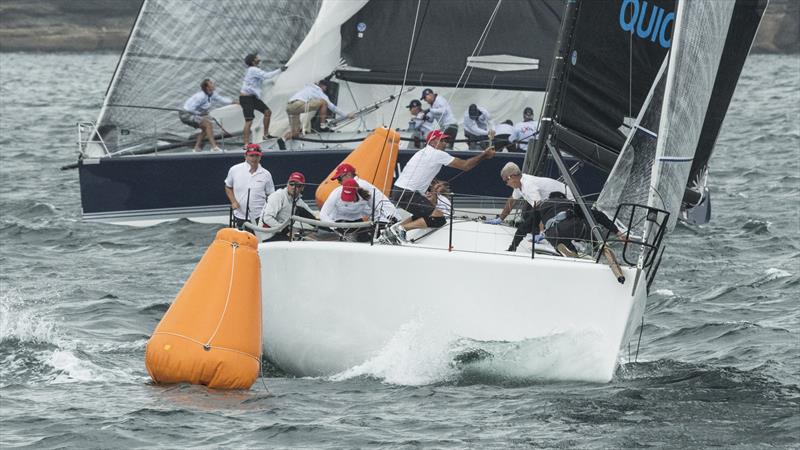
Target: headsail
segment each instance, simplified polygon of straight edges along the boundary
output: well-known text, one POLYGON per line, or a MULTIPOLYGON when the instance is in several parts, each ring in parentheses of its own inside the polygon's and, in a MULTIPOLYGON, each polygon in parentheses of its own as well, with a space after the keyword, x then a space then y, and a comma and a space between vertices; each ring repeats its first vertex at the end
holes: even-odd
POLYGON ((171 137, 182 140, 188 136, 188 128, 179 121, 176 112, 188 97, 199 90, 200 81, 204 78, 216 79, 219 93, 237 98, 245 67, 242 61, 246 53, 258 51, 266 68, 274 68, 286 63, 311 28, 322 1, 262 0, 227 0, 223 2, 208 0, 179 1, 163 0, 145 0, 109 88, 98 121, 98 129, 110 149, 153 142, 153 136, 171 137))

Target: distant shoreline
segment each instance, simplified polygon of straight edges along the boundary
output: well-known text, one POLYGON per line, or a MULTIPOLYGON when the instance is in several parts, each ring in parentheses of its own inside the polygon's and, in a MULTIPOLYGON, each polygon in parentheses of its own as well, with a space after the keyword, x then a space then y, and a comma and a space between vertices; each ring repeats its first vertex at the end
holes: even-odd
MULTIPOLYGON (((4 0, 0 5, 0 52, 93 52, 97 51, 122 52, 139 9, 140 1, 126 0, 74 0, 69 2, 56 0, 41 0, 34 3, 23 0, 4 0)), ((768 7, 752 49, 752 53, 792 54, 800 52, 800 1, 788 0, 772 0, 768 7)))

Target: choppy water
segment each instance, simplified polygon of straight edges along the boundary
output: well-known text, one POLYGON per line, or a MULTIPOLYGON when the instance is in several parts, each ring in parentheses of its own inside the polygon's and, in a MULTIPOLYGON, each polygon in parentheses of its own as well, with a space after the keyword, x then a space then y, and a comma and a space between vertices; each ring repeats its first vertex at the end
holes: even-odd
MULTIPOLYGON (((376 359, 330 379, 295 379, 270 369, 264 381, 246 392, 223 393, 192 386, 158 387, 149 384, 143 361, 146 340, 210 241, 217 227, 184 221, 141 229, 80 222, 77 172, 57 170, 76 158, 74 122, 95 118, 117 59, 116 55, 0 54, 0 442, 3 446, 68 447, 195 446, 222 447, 337 447, 398 446, 502 448, 519 446, 601 448, 652 446, 681 447, 727 446, 745 448, 761 446, 800 447, 800 118, 800 59, 796 56, 752 56, 745 69, 712 160, 713 224, 694 231, 679 227, 672 237, 648 306, 639 362, 624 364, 610 385, 546 381, 554 375, 546 355, 522 370, 513 362, 497 364, 485 370, 461 370, 439 359, 448 353, 426 351, 425 342, 405 342, 402 335, 376 359)), ((557 349, 568 344, 554 339, 546 344, 557 349)))

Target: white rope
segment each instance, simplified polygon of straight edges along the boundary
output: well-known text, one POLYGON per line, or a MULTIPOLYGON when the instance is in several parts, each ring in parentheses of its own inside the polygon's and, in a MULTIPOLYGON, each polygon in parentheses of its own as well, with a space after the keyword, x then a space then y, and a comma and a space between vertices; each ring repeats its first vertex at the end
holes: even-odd
POLYGON ((204 345, 206 347, 210 347, 211 342, 219 331, 230 301, 233 283, 235 267, 236 250, 240 245, 236 243, 232 243, 231 247, 232 249, 232 254, 231 269, 229 285, 225 303, 223 311, 220 317, 216 328, 209 339, 204 345))

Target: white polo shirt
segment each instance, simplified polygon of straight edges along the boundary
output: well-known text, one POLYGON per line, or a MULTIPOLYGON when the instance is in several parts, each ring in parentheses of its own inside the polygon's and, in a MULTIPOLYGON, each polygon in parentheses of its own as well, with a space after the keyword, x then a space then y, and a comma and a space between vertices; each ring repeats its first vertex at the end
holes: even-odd
POLYGON ((517 199, 524 198, 531 206, 535 206, 539 201, 549 198, 550 192, 558 191, 564 193, 569 199, 574 200, 574 196, 566 184, 559 182, 555 179, 544 177, 538 177, 527 174, 522 174, 521 181, 521 188, 515 188, 512 194, 512 198, 517 199))
POLYGON ((463 121, 464 131, 479 136, 486 136, 492 128, 491 118, 487 110, 481 106, 477 106, 480 114, 476 119, 472 119, 469 114, 469 110, 465 111, 463 121))
POLYGON ((396 187, 407 190, 416 191, 424 194, 428 189, 431 183, 442 167, 450 164, 456 158, 445 152, 428 145, 412 156, 400 174, 394 184, 396 187))
POLYGON ((239 207, 234 212, 234 216, 240 219, 248 218, 252 220, 261 216, 262 211, 266 203, 268 195, 274 193, 275 189, 272 177, 269 171, 259 165, 254 173, 250 173, 250 165, 246 162, 242 162, 231 167, 225 180, 225 185, 233 189, 235 199, 239 203, 239 207), (249 196, 249 216, 246 212, 248 206, 248 194, 249 196))

